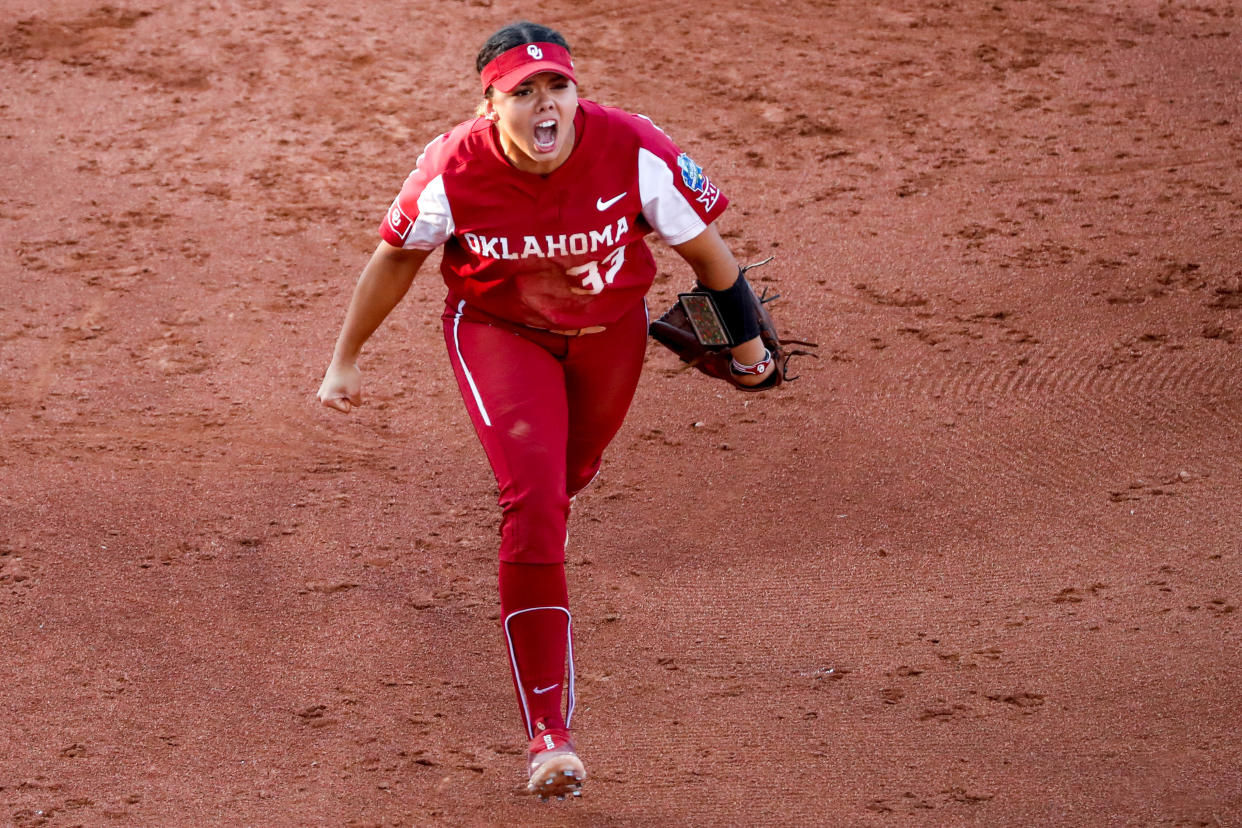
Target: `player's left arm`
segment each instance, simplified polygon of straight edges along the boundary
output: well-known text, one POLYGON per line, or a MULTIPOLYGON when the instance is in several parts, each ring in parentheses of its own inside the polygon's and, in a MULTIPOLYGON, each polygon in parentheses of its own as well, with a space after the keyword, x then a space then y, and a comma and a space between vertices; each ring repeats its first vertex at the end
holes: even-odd
MULTIPOLYGON (((711 290, 723 291, 732 287, 739 278, 739 266, 734 256, 721 237, 713 221, 702 233, 687 241, 672 247, 692 268, 700 284, 711 290)), ((764 358, 765 348, 760 335, 732 347, 733 358, 742 363, 751 364, 759 362, 764 358)), ((768 380, 766 375, 738 376, 738 381, 746 385, 757 385, 768 380)))

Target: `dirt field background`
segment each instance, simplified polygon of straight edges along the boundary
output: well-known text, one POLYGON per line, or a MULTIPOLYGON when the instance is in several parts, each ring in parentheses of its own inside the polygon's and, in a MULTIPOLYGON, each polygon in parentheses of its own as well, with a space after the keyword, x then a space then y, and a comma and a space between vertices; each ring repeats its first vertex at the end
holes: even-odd
MULTIPOLYGON (((0 48, 0 285, 0 820, 15 825, 1130 825, 1241 825, 1242 533, 1242 14, 1232 2, 669 2, 331 2, 6 0, 0 48), (346 419, 313 403, 352 284, 376 240, 375 227, 423 144, 470 113, 477 95, 472 56, 488 33, 522 15, 560 27, 574 46, 585 96, 649 115, 697 159, 734 201, 721 226, 740 259, 779 256, 757 276, 786 297, 775 308, 787 331, 822 344, 787 391, 758 397, 726 392, 653 346, 633 412, 571 523, 570 573, 580 671, 579 744, 592 778, 582 802, 541 804, 523 796, 523 740, 496 624, 494 485, 455 389, 438 329, 443 285, 430 267, 367 351, 365 407, 346 419)), ((663 306, 690 276, 663 248, 652 306, 663 306)))

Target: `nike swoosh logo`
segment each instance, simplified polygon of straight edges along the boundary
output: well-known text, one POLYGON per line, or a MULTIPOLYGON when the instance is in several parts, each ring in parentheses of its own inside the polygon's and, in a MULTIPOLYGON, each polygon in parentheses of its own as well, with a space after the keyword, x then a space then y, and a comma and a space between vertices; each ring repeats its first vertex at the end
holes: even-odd
POLYGON ((532 689, 535 694, 542 694, 550 691, 554 689, 559 686, 559 683, 542 688, 536 687, 532 689))
POLYGON ((596 206, 597 210, 602 212, 606 210, 626 195, 628 191, 620 194, 611 199, 605 201, 601 198, 597 198, 596 206))

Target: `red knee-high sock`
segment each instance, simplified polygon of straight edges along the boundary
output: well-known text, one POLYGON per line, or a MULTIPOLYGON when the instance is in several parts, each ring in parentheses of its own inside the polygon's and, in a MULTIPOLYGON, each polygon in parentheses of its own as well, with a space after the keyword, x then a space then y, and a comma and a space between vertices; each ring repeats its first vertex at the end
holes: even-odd
POLYGON ((567 726, 573 710, 573 680, 572 645, 564 564, 525 564, 500 561, 499 584, 502 625, 520 708, 529 737, 535 736, 540 720, 548 728, 567 726), (568 697, 568 710, 562 715, 562 699, 568 697))

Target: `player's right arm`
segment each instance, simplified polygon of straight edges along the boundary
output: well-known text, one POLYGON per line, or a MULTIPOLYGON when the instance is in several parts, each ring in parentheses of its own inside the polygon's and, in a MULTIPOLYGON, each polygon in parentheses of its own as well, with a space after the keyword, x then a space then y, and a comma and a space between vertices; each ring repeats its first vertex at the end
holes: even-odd
POLYGON ((318 398, 324 406, 348 413, 352 406, 361 405, 361 374, 356 364, 363 345, 406 294, 417 272, 431 251, 414 248, 403 249, 381 241, 366 266, 356 286, 328 368, 318 392, 318 398))

